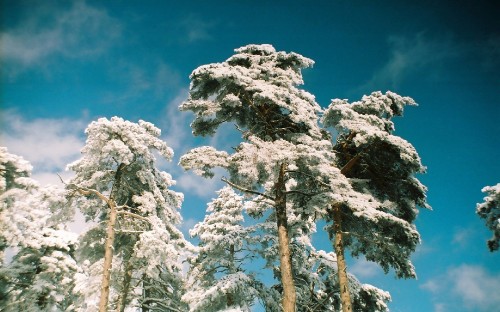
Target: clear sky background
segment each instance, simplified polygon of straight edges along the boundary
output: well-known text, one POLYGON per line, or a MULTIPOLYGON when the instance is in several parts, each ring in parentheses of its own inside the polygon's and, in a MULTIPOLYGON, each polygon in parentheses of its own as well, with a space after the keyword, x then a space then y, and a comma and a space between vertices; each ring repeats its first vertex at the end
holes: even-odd
MULTIPOLYGON (((203 217, 206 203, 222 185, 218 179, 207 181, 185 173, 177 165, 179 156, 192 147, 209 144, 226 149, 235 141, 231 127, 225 127, 215 138, 193 139, 189 126, 192 115, 178 112, 177 107, 187 96, 190 72, 200 65, 227 60, 235 48, 252 43, 267 43, 282 51, 293 51, 315 60, 315 67, 304 72, 305 89, 314 94, 321 106, 326 107, 332 98, 345 98, 354 101, 371 92, 389 90, 415 99, 420 106, 407 108, 405 116, 396 121, 396 133, 414 144, 429 172, 419 177, 428 188, 428 200, 434 211, 421 211, 416 223, 424 241, 413 257, 419 280, 396 280, 393 274, 386 275, 375 265, 362 260, 350 261, 349 270, 362 281, 389 291, 393 299, 391 311, 500 311, 500 252, 490 254, 485 243, 491 235, 475 213, 475 205, 483 199, 482 187, 500 182, 500 1, 495 1, 163 1, 48 1, 0 0, 1 23, 0 36, 0 99, 1 145, 30 161, 34 167, 34 177, 43 183, 58 183, 57 172, 68 178, 65 165, 77 159, 85 139, 83 132, 88 123, 100 117, 118 116, 136 122, 140 119, 150 121, 162 129, 162 138, 177 152, 173 163, 161 165, 173 174, 186 198, 182 211, 185 222, 182 226, 184 233, 203 217)), ((318 243, 330 252, 331 246, 318 238, 318 243)))

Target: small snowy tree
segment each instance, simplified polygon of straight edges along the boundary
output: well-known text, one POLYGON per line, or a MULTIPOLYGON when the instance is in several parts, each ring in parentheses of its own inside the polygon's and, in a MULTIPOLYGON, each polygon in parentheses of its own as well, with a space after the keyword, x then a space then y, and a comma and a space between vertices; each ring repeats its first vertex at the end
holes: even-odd
POLYGON ((101 277, 99 304, 99 311, 107 311, 110 306, 108 302, 111 294, 111 306, 122 312, 128 306, 139 306, 144 310, 163 310, 167 306, 171 309, 183 310, 183 305, 180 299, 183 292, 180 260, 188 243, 176 226, 182 220, 178 210, 183 199, 183 195, 169 189, 175 182, 169 174, 156 168, 153 150, 170 161, 173 151, 160 138, 160 130, 150 123, 142 121, 136 124, 114 116, 111 120, 103 118, 91 123, 86 130, 87 142, 82 151, 83 157, 67 167, 76 173, 66 188, 74 193, 76 203, 87 219, 99 222, 83 236, 80 251, 80 259, 87 260, 84 265, 90 270, 82 275, 77 290, 84 296, 80 308, 97 308, 95 278, 96 267, 101 266, 101 277))
POLYGON ((252 239, 251 234, 253 228, 243 226, 244 219, 243 214, 244 208, 243 197, 236 194, 231 188, 226 186, 218 192, 218 197, 208 204, 207 210, 208 214, 202 222, 198 223, 189 233, 194 237, 199 239, 198 254, 190 260, 191 266, 189 273, 190 287, 184 298, 189 303, 191 311, 221 311, 229 309, 238 309, 238 311, 249 311, 260 289, 256 289, 257 282, 251 274, 247 274, 244 268, 252 258, 253 254, 251 247, 252 239))
POLYGON ((73 298, 70 294, 74 286, 74 277, 79 269, 72 255, 76 247, 76 235, 67 230, 66 225, 73 215, 66 202, 64 190, 52 186, 40 187, 35 181, 30 178, 31 170, 29 163, 18 156, 8 153, 6 148, 0 148, 1 191, 0 196, 0 228, 2 248, 9 247, 17 251, 9 264, 0 266, 1 295, 0 308, 4 311, 64 311, 71 306, 73 298))
POLYGON ((488 247, 491 252, 498 250, 500 245, 500 183, 494 186, 487 186, 482 189, 482 192, 488 194, 484 198, 484 202, 477 204, 476 208, 476 212, 481 218, 485 219, 486 226, 493 232, 493 237, 489 239, 487 243, 488 247))

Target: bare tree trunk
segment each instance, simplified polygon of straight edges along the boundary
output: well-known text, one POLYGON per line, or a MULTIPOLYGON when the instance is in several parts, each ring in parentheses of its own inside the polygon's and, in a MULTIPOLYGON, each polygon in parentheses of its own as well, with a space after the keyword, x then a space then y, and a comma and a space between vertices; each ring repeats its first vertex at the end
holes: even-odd
POLYGON ((344 312, 352 312, 352 303, 350 295, 348 282, 347 269, 344 256, 344 248, 342 239, 342 226, 341 205, 339 204, 332 205, 333 211, 335 242, 334 247, 337 257, 338 274, 340 290, 342 310, 344 312))
POLYGON ((295 312, 296 300, 296 296, 292 270, 290 247, 289 242, 290 242, 288 230, 286 210, 286 204, 285 181, 284 177, 287 164, 282 163, 280 169, 278 180, 276 184, 276 196, 275 203, 278 232, 278 238, 280 262, 281 281, 283 288, 283 293, 282 304, 284 312, 295 312))
POLYGON ((103 274, 101 286, 101 294, 99 306, 99 312, 106 312, 108 304, 109 296, 110 280, 112 265, 113 251, 113 247, 115 235, 114 228, 116 221, 117 214, 116 209, 116 205, 113 199, 107 201, 110 208, 108 223, 107 226, 107 235, 105 245, 105 252, 103 270, 103 274))

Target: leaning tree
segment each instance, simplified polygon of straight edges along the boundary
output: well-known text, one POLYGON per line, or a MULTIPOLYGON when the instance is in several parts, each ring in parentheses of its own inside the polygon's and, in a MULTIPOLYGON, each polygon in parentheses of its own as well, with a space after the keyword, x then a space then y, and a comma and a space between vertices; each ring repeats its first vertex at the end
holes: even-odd
POLYGON ((379 263, 386 272, 392 267, 398 277, 413 278, 417 276, 409 258, 421 240, 414 223, 419 207, 430 208, 426 201, 426 188, 416 179, 416 174, 423 173, 425 169, 415 149, 409 142, 394 134, 393 116, 402 116, 405 105, 416 105, 413 99, 390 92, 385 93, 375 92, 354 103, 335 99, 325 111, 322 120, 325 127, 333 127, 333 132, 335 160, 333 164, 341 174, 338 178, 343 183, 331 189, 337 198, 333 200, 325 218, 329 223, 327 230, 334 243, 338 261, 338 272, 342 288, 344 311, 350 311, 348 284, 344 261, 342 261, 344 248, 349 249, 354 257, 364 255, 367 260, 379 263))

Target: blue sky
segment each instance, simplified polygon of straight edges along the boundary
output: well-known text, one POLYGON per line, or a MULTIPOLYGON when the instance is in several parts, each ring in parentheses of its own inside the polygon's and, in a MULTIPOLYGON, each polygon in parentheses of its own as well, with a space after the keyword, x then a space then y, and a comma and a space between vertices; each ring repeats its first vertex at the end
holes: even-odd
POLYGON ((419 280, 397 280, 390 274, 386 276, 376 265, 362 261, 351 261, 350 270, 362 281, 388 290, 393 298, 391 311, 500 311, 500 253, 489 253, 485 243, 490 234, 475 213, 475 205, 483 199, 482 187, 500 182, 500 93, 500 7, 497 1, 291 1, 28 1, 0 0, 1 23, 0 36, 0 115, 1 129, 0 144, 8 147, 10 152, 21 155, 34 164, 34 177, 44 183, 58 183, 56 171, 69 178, 64 169, 66 164, 77 159, 84 142, 83 130, 89 122, 99 117, 119 116, 132 121, 144 119, 162 128, 162 137, 177 152, 173 163, 161 165, 173 174, 186 198, 182 211, 185 231, 203 217, 206 203, 221 185, 218 180, 206 181, 184 172, 176 165, 179 156, 192 147, 209 144, 226 149, 234 140, 230 126, 213 138, 195 139, 190 134, 190 114, 178 112, 177 107, 187 95, 190 74, 197 66, 227 60, 235 48, 252 43, 270 43, 278 50, 296 52, 314 60, 316 66, 304 72, 305 89, 314 94, 324 108, 332 98, 346 98, 353 101, 370 92, 390 90, 415 99, 420 106, 407 108, 404 117, 396 120, 396 133, 415 145, 429 171, 420 180, 429 188, 428 199, 434 211, 422 211, 417 220, 423 243, 413 257, 419 280))

